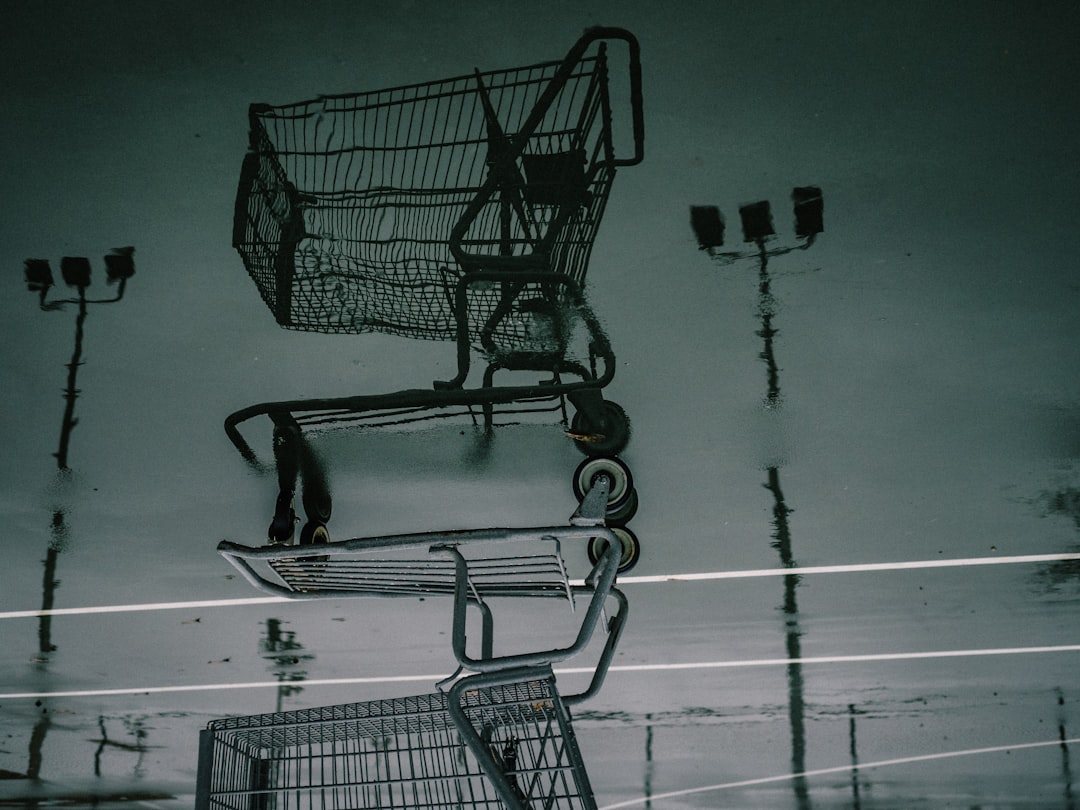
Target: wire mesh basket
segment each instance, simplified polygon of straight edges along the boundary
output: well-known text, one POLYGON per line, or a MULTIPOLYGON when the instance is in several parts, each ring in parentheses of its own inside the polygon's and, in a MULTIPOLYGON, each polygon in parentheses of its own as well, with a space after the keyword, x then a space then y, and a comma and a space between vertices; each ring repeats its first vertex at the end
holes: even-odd
POLYGON ((363 93, 329 96, 286 106, 250 106, 251 149, 245 161, 234 217, 234 242, 261 294, 281 325, 302 330, 351 333, 379 331, 430 339, 458 339, 466 322, 473 338, 535 348, 558 345, 565 288, 539 279, 518 282, 512 290, 487 280, 461 288, 458 283, 471 272, 515 270, 562 275, 581 285, 617 166, 640 162, 640 78, 634 73, 635 156, 627 158, 614 154, 604 41, 590 53, 593 42, 618 36, 631 43, 636 72, 636 40, 620 29, 592 29, 563 60, 363 93))
POLYGON ((576 808, 591 810, 596 807, 566 704, 559 694, 549 667, 465 678, 445 693, 216 720, 200 736, 200 773, 196 801, 197 810, 301 810, 309 808, 401 808, 438 810, 442 808, 576 808))

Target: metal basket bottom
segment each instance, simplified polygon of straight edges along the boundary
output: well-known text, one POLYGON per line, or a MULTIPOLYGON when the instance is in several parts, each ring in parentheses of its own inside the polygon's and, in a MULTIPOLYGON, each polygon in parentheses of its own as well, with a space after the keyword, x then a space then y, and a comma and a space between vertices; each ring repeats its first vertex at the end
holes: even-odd
POLYGON ((473 742, 466 741, 448 709, 447 696, 442 693, 211 721, 201 737, 197 807, 233 810, 285 810, 313 808, 431 808, 505 808, 488 773, 480 765, 470 745, 480 744, 491 756, 521 807, 594 808, 593 802, 566 708, 551 678, 464 690, 461 700, 473 742))

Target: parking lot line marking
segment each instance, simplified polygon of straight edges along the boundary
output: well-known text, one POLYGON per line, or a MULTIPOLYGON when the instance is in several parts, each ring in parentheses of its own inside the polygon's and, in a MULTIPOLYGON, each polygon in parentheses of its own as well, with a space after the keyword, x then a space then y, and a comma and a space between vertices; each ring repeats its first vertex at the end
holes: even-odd
POLYGON ((861 573, 959 567, 968 567, 998 565, 1047 563, 1080 560, 1080 553, 1062 553, 1058 554, 1048 554, 953 558, 876 563, 862 563, 723 571, 662 575, 618 576, 618 585, 657 583, 670 583, 799 575, 861 573))
MULTIPOLYGON (((779 568, 738 570, 655 575, 619 576, 616 583, 620 586, 642 584, 699 582, 716 580, 825 574, 860 573, 977 566, 1048 563, 1080 560, 1080 553, 1062 553, 1058 554, 1043 554, 921 560, 878 563, 862 563, 779 568)), ((0 619, 33 618, 47 616, 95 615, 100 614, 223 607, 240 607, 249 605, 276 604, 311 600, 298 600, 282 597, 267 596, 262 597, 128 604, 64 608, 18 610, 0 612, 0 619)), ((572 580, 571 585, 584 585, 584 580, 572 580)))
MULTIPOLYGON (((884 653, 787 658, 752 659, 724 661, 650 664, 612 665, 608 673, 624 673, 774 666, 850 663, 864 663, 928 659, 1080 652, 1080 644, 1065 645, 950 650, 897 653, 884 653)), ((197 684, 103 689, 75 690, 48 692, 0 693, 0 700, 137 695, 173 692, 190 692, 245 689, 278 688, 282 683, 274 680, 240 683, 197 684)), ((445 675, 428 674, 338 678, 332 679, 311 679, 295 682, 306 687, 418 682, 437 682, 445 679, 445 675)), ((594 667, 557 668, 553 671, 558 675, 594 673, 594 667)))
POLYGON ((64 608, 11 611, 0 612, 0 619, 31 618, 46 616, 87 615, 134 612, 148 612, 164 610, 243 606, 292 602, 297 601, 284 597, 269 597, 261 597, 146 603, 64 608))

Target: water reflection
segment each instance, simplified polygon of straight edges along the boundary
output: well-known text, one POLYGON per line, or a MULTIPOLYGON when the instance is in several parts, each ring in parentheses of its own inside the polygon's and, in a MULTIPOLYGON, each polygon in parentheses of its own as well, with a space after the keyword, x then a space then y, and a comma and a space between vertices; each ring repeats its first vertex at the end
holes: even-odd
POLYGON ((49 261, 42 259, 27 259, 24 264, 25 279, 29 290, 39 294, 39 307, 44 311, 61 310, 72 303, 77 306, 73 352, 67 367, 68 371, 65 392, 65 408, 61 426, 59 447, 55 455, 59 469, 68 470, 68 453, 71 434, 78 421, 74 417, 75 403, 79 395, 77 376, 82 356, 85 323, 89 305, 116 303, 123 298, 127 282, 134 274, 133 247, 116 248, 104 258, 107 284, 116 284, 116 295, 110 298, 98 299, 87 299, 87 289, 91 283, 91 263, 84 257, 64 257, 61 261, 61 273, 64 283, 76 290, 76 297, 49 301, 49 295, 55 285, 49 261))
MULTIPOLYGON (((1045 514, 1070 517, 1076 527, 1080 531, 1080 489, 1072 487, 1064 487, 1055 491, 1044 493, 1039 500, 1045 514)), ((1062 560, 1041 566, 1037 575, 1048 591, 1057 591, 1064 585, 1080 582, 1080 561, 1072 560, 1062 560)))
POLYGON ((644 806, 646 810, 651 810, 652 806, 652 782, 654 770, 653 751, 653 735, 652 714, 645 715, 646 725, 645 754, 645 763, 643 793, 646 800, 644 806))
POLYGON ((276 711, 281 712, 285 698, 298 694, 304 690, 300 683, 307 679, 307 671, 300 667, 306 662, 314 660, 315 655, 304 651, 304 647, 297 641, 295 631, 282 629, 284 622, 276 618, 268 618, 265 624, 265 634, 260 641, 260 654, 272 663, 271 670, 279 684, 276 693, 276 711))
MULTIPOLYGON (((133 247, 116 248, 104 258, 107 285, 116 285, 116 293, 112 298, 93 299, 87 298, 87 290, 91 283, 91 263, 84 257, 64 257, 61 261, 61 275, 66 285, 76 290, 76 297, 49 301, 55 282, 49 262, 43 259, 27 259, 23 266, 28 290, 38 294, 40 309, 44 311, 62 310, 69 305, 77 306, 73 349, 67 368, 66 384, 64 392, 65 406, 62 418, 58 450, 54 454, 62 485, 68 479, 70 470, 68 462, 71 435, 78 422, 75 416, 75 405, 80 393, 77 382, 78 373, 82 360, 85 325, 90 305, 117 303, 123 298, 127 282, 134 274, 133 247)), ((56 579, 57 557, 67 544, 69 534, 65 511, 61 508, 53 511, 50 528, 51 539, 44 563, 42 614, 39 620, 39 662, 44 663, 48 654, 57 650, 51 638, 51 617, 47 612, 53 608, 55 591, 60 582, 56 579)))
POLYGON ((43 759, 43 748, 46 736, 51 724, 51 720, 46 709, 42 708, 41 714, 35 724, 30 736, 26 777, 32 780, 36 780, 40 778, 43 759))
MULTIPOLYGON (((87 291, 91 283, 91 263, 84 257, 62 257, 60 271, 64 283, 75 290, 75 296, 50 300, 50 295, 56 286, 50 263, 43 259, 27 259, 24 263, 24 275, 28 290, 37 294, 40 309, 47 312, 60 311, 73 304, 76 309, 75 328, 72 353, 68 362, 64 393, 65 406, 62 416, 58 448, 53 455, 56 461, 58 484, 61 490, 70 484, 69 458, 72 432, 78 423, 75 413, 76 402, 81 392, 78 386, 78 372, 83 363, 85 328, 90 306, 115 303, 123 299, 128 280, 134 275, 133 247, 116 248, 104 258, 107 285, 116 285, 115 296, 95 299, 88 298, 87 291)), ((53 510, 50 521, 50 538, 44 562, 42 609, 38 624, 38 655, 33 661, 40 666, 46 665, 57 647, 52 638, 52 617, 49 612, 54 608, 56 590, 60 583, 57 576, 58 558, 68 545, 70 535, 65 508, 60 507, 53 510)), ((38 702, 41 712, 30 736, 26 777, 33 780, 40 778, 45 740, 51 725, 49 711, 38 702)))
MULTIPOLYGON (((772 246, 775 233, 770 203, 763 201, 741 205, 739 212, 744 242, 753 245, 752 249, 740 251, 722 251, 725 233, 725 221, 718 208, 711 206, 695 206, 691 208, 691 224, 701 248, 717 261, 727 263, 745 260, 756 260, 758 267, 758 288, 757 311, 761 328, 755 332, 763 343, 759 357, 766 367, 766 392, 762 405, 767 410, 780 409, 782 401, 775 347, 776 329, 774 319, 777 310, 769 267, 770 258, 809 248, 823 229, 823 197, 818 187, 796 187, 792 193, 797 243, 789 246, 772 246)), ((800 627, 796 593, 800 577, 794 573, 784 576, 782 609, 785 626, 785 645, 789 662, 787 669, 792 784, 797 806, 802 810, 811 806, 806 777, 806 739, 805 706, 800 627)), ((788 505, 781 485, 779 465, 773 464, 766 468, 767 478, 764 486, 772 495, 772 546, 779 554, 781 565, 786 568, 796 568, 789 517, 793 510, 788 505)))
MULTIPOLYGON (((84 723, 76 717, 54 722, 51 711, 39 701, 35 705, 40 713, 29 734, 27 767, 24 773, 0 769, 0 783, 6 786, 0 797, 0 806, 21 808, 127 806, 165 800, 172 800, 177 797, 168 791, 148 786, 140 788, 133 784, 147 781, 148 754, 156 750, 164 750, 169 746, 152 744, 149 739, 154 728, 148 715, 97 716, 96 723, 84 723), (44 749, 45 740, 50 731, 67 734, 63 761, 68 764, 89 754, 92 764, 89 770, 82 768, 53 773, 51 778, 46 776, 44 749), (98 736, 81 736, 94 733, 90 730, 95 728, 98 736), (92 778, 83 778, 78 774, 92 774, 92 778)), ((67 711, 69 716, 79 712, 67 711)))
MULTIPOLYGON (((275 445, 292 454, 290 430, 337 424, 388 424, 458 415, 491 429, 495 412, 558 411, 571 438, 588 454, 617 455, 629 441, 629 421, 622 409, 601 394, 615 373, 615 357, 607 337, 583 292, 592 248, 618 168, 636 165, 644 158, 640 52, 634 35, 617 28, 593 28, 560 60, 384 91, 328 97, 281 106, 254 103, 249 110, 249 150, 242 165, 233 223, 233 241, 246 269, 279 325, 298 330, 351 335, 372 332, 450 343, 457 373, 430 386, 388 393, 260 403, 235 412, 226 419, 226 433, 248 461, 257 459, 238 428, 249 419, 268 415, 275 425, 275 445), (629 87, 610 81, 608 42, 625 48, 629 87)), ((287 480, 270 538, 278 542, 291 535, 287 480)), ((308 511, 309 524, 326 518, 317 507, 308 511)))
POLYGON ((851 760, 852 810, 861 810, 859 775, 859 766, 856 736, 856 716, 859 712, 854 704, 848 704, 849 718, 849 749, 851 760))
POLYGON ((1060 687, 1057 691, 1057 704, 1059 708, 1058 719, 1058 729, 1061 752, 1061 765, 1064 789, 1065 810, 1076 810, 1077 805, 1072 786, 1073 780, 1071 772, 1070 755, 1067 740, 1065 713, 1064 714, 1065 698, 1060 687))
POLYGON ((105 716, 98 716, 98 726, 101 737, 97 740, 98 746, 94 754, 94 775, 100 778, 103 774, 102 761, 104 754, 108 751, 116 751, 135 754, 136 758, 132 767, 132 776, 136 779, 140 779, 143 775, 143 769, 146 752, 157 746, 151 746, 147 744, 148 731, 146 727, 146 717, 126 717, 121 720, 126 735, 134 741, 115 740, 109 737, 107 729, 105 716))
POLYGON ((307 519, 301 531, 300 543, 304 545, 329 542, 328 522, 332 512, 332 501, 327 474, 323 465, 297 424, 289 415, 271 415, 275 420, 273 446, 279 489, 274 516, 268 531, 269 540, 274 543, 292 543, 295 526, 299 519, 295 511, 295 496, 298 480, 301 484, 301 499, 307 519))

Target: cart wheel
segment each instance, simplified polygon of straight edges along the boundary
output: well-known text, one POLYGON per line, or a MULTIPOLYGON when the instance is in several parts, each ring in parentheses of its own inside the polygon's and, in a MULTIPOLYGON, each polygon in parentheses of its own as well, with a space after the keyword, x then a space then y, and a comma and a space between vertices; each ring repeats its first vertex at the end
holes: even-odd
POLYGON ((632 477, 629 467, 618 458, 611 457, 595 456, 584 460, 576 469, 573 478, 573 490, 578 500, 582 501, 600 475, 605 475, 611 480, 606 511, 606 516, 609 520, 622 518, 623 522, 629 520, 629 516, 624 516, 626 508, 633 498, 633 507, 636 511, 636 500, 632 477))
POLYGON ((293 506, 293 492, 281 491, 278 496, 274 515, 268 531, 268 538, 271 544, 285 545, 290 544, 293 538, 297 519, 293 506))
POLYGON ((605 523, 610 527, 624 527, 636 514, 639 502, 636 489, 631 491, 625 503, 613 510, 608 510, 605 515, 605 523))
POLYGON ((325 524, 320 521, 311 519, 302 527, 299 541, 300 545, 315 545, 326 544, 330 542, 329 533, 325 524))
POLYGON ((629 420, 623 408, 616 403, 605 400, 602 404, 602 412, 599 423, 595 423, 579 411, 575 412, 571 422, 571 433, 579 450, 589 456, 616 455, 626 447, 630 438, 630 429, 629 420))
MULTIPOLYGON (((617 569, 618 573, 624 573, 634 567, 640 559, 640 542, 634 533, 626 527, 612 527, 611 531, 618 537, 622 545, 622 555, 617 569)), ((590 539, 587 551, 590 561, 594 565, 600 560, 606 540, 602 537, 590 539)))

